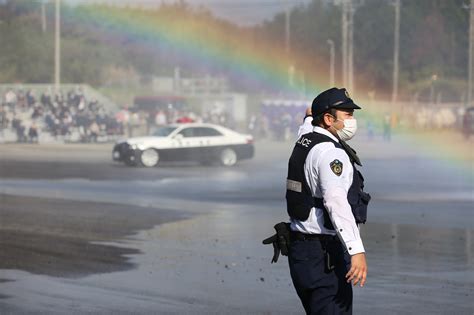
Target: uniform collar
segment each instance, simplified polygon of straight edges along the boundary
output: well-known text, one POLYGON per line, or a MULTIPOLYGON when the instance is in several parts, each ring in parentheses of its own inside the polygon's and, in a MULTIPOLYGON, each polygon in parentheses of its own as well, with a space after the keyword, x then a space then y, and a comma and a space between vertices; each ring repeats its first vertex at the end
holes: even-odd
POLYGON ((316 132, 325 135, 329 137, 335 141, 339 143, 339 139, 336 137, 331 133, 327 130, 321 127, 317 126, 316 125, 313 129, 313 132, 316 132))

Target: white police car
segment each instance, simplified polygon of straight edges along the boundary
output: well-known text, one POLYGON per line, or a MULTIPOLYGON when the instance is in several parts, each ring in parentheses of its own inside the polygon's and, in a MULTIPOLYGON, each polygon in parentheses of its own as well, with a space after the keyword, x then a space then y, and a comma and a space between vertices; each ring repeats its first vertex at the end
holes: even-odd
POLYGON ((119 161, 131 166, 140 166, 151 167, 155 166, 162 161, 196 161, 206 164, 216 161, 225 166, 231 166, 236 164, 238 160, 248 159, 252 158, 254 154, 253 137, 250 135, 244 135, 218 125, 199 123, 190 123, 186 124, 176 124, 170 125, 157 129, 152 136, 130 138, 126 140, 117 142, 113 149, 112 156, 114 161, 119 161))

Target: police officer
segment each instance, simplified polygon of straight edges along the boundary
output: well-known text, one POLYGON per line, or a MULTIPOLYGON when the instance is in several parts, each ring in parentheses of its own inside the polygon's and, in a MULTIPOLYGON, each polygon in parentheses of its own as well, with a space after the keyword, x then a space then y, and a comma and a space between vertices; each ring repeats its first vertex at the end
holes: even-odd
POLYGON ((357 123, 353 115, 355 110, 361 108, 353 102, 345 89, 332 88, 319 94, 314 100, 298 132, 298 139, 289 162, 286 197, 288 214, 290 215, 290 236, 291 240, 288 255, 290 271, 294 286, 307 314, 352 314, 352 285, 364 286, 367 274, 367 266, 364 247, 360 235, 357 223, 365 223, 367 206, 370 196, 363 191, 363 178, 354 166, 361 163, 355 152, 345 142, 353 137, 357 129, 357 123))

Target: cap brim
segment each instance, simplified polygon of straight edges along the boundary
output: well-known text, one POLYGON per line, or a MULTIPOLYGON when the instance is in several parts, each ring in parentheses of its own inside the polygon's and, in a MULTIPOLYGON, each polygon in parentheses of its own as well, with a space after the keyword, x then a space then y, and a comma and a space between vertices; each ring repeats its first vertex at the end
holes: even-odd
POLYGON ((353 102, 351 101, 349 102, 347 102, 339 104, 335 106, 333 106, 333 108, 340 109, 360 109, 362 108, 353 102))

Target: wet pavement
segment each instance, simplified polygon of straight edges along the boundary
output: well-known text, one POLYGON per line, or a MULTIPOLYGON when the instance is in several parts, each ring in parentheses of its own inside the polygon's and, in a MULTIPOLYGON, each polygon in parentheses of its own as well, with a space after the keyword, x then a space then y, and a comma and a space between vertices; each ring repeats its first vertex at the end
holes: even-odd
MULTIPOLYGON (((292 286, 287 263, 283 258, 276 264, 270 264, 273 248, 261 245, 261 240, 273 233, 272 225, 286 219, 284 195, 287 159, 291 149, 291 143, 257 142, 257 157, 231 168, 185 164, 166 164, 153 169, 131 168, 110 163, 110 147, 98 146, 49 147, 33 148, 17 146, 0 146, 0 196, 0 245, 9 249, 0 256, 0 310, 4 313, 171 313, 301 314, 303 310, 292 286)), ((474 314, 474 239, 474 172, 472 164, 447 163, 413 149, 402 141, 387 144, 376 141, 372 143, 354 143, 363 158, 366 187, 373 197, 368 223, 361 228, 368 257, 369 274, 367 286, 354 289, 354 313, 362 314, 474 314)))

